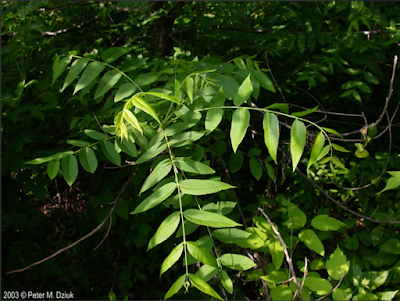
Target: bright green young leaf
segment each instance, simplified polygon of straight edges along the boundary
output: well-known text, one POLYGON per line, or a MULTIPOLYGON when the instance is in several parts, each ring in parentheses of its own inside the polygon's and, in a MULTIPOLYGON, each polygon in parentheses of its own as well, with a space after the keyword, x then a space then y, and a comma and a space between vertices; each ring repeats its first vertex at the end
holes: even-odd
POLYGON ((383 271, 369 271, 367 275, 368 278, 366 279, 370 279, 370 283, 371 290, 373 290, 382 285, 386 282, 389 275, 389 270, 385 270, 383 271))
POLYGON ((111 47, 113 48, 109 48, 103 52, 101 56, 104 62, 109 64, 116 60, 123 55, 128 53, 132 51, 132 47, 111 47))
POLYGON ((175 182, 171 182, 164 185, 158 189, 154 192, 138 205, 134 211, 130 213, 132 214, 136 214, 141 213, 153 208, 161 203, 171 195, 175 190, 177 186, 175 182))
POLYGON ((237 109, 236 109, 232 116, 232 121, 231 125, 230 136, 233 150, 236 154, 236 151, 238 147, 242 141, 246 133, 250 120, 250 112, 245 108, 239 108, 237 109))
POLYGON ((187 179, 189 180, 184 180, 180 182, 180 187, 183 193, 190 195, 203 195, 216 193, 222 190, 226 190, 228 189, 235 188, 235 187, 223 182, 211 180, 207 180, 187 179))
POLYGON ((98 132, 93 130, 87 129, 85 129, 84 132, 86 135, 95 140, 103 140, 108 138, 106 134, 98 132))
POLYGON ((252 234, 249 232, 234 228, 230 228, 232 229, 218 229, 213 231, 212 233, 213 237, 214 237, 220 241, 226 243, 235 243, 239 241, 243 240, 247 238, 252 234))
POLYGON ((400 254, 400 240, 397 238, 390 238, 384 243, 380 246, 380 249, 387 253, 391 254, 398 255, 400 254))
POLYGON ((252 93, 253 92, 253 88, 250 77, 250 73, 248 76, 243 82, 240 86, 237 93, 234 98, 234 104, 235 106, 239 106, 246 102, 252 93))
POLYGON ((129 101, 136 107, 140 109, 146 113, 151 116, 160 124, 161 124, 161 122, 158 117, 157 114, 152 107, 148 104, 141 98, 137 96, 133 95, 129 101))
POLYGON ((96 170, 98 166, 98 162, 94 151, 90 148, 83 148, 79 153, 79 160, 82 166, 86 171, 90 173, 94 173, 96 170))
POLYGON ((385 191, 389 190, 398 189, 396 188, 400 187, 400 171, 388 171, 388 172, 391 176, 388 180, 385 187, 382 191, 379 192, 379 194, 385 191))
POLYGON ((339 247, 338 246, 334 253, 330 255, 329 259, 326 262, 326 268, 328 273, 331 277, 331 278, 335 280, 340 280, 342 277, 344 272, 344 276, 348 273, 350 265, 350 261, 346 261, 346 257, 343 253, 339 247))
POLYGON ((82 147, 80 148, 90 145, 90 143, 86 141, 69 139, 68 138, 67 143, 73 145, 73 146, 82 147))
POLYGON ((195 275, 200 278, 204 281, 207 282, 218 273, 218 268, 204 264, 201 267, 196 273, 195 275))
POLYGON ((100 97, 107 93, 114 85, 118 82, 122 75, 120 71, 114 70, 110 70, 104 75, 99 84, 94 97, 95 99, 100 97))
POLYGON ((342 139, 344 140, 343 136, 338 132, 336 130, 324 127, 321 128, 324 129, 326 132, 337 135, 338 136, 342 139))
POLYGON ((330 150, 330 145, 326 145, 322 150, 318 156, 316 160, 317 162, 324 158, 329 152, 330 150))
POLYGON ((182 241, 180 244, 175 247, 165 259, 161 265, 160 276, 161 277, 164 272, 165 272, 174 265, 177 260, 181 257, 183 251, 184 245, 182 241))
POLYGON ((256 158, 251 157, 249 161, 250 170, 255 179, 258 181, 261 179, 263 171, 262 167, 258 160, 254 159, 256 158))
POLYGON ((272 259, 273 262, 276 270, 278 270, 281 266, 283 262, 284 256, 284 250, 282 245, 278 238, 272 238, 268 241, 268 245, 272 259))
POLYGON ((231 294, 233 294, 233 285, 232 280, 231 280, 226 272, 227 271, 221 270, 220 278, 221 282, 226 290, 231 294))
POLYGON ((249 258, 243 255, 228 253, 226 253, 219 258, 222 264, 227 267, 234 270, 242 271, 247 270, 252 268, 257 265, 249 258))
POLYGON ((183 171, 192 173, 197 174, 213 174, 215 173, 214 169, 213 169, 207 165, 198 161, 196 161, 186 157, 179 157, 175 159, 175 164, 177 168, 183 171))
POLYGON ((395 290, 397 291, 388 291, 380 293, 380 297, 379 300, 385 301, 389 301, 393 300, 393 299, 399 291, 400 290, 395 290))
POLYGON ((123 119, 125 120, 136 129, 140 132, 143 133, 143 131, 139 123, 139 122, 136 117, 132 112, 132 111, 125 109, 123 109, 123 119))
POLYGON ((308 170, 310 166, 316 162, 319 156, 323 149, 325 142, 325 138, 323 132, 320 132, 317 136, 314 142, 311 152, 310 158, 307 168, 308 170))
POLYGON ((74 153, 72 152, 74 151, 65 151, 67 152, 62 152, 54 154, 53 155, 41 158, 37 158, 33 160, 24 163, 27 164, 40 164, 48 162, 55 160, 60 160, 74 153))
POLYGON ((192 103, 193 103, 194 81, 192 77, 187 77, 185 82, 186 92, 191 102, 192 103))
POLYGON ((60 56, 57 56, 53 64, 53 76, 52 83, 54 83, 57 79, 64 71, 66 68, 70 63, 72 59, 72 57, 73 56, 69 55, 60 60, 60 56))
POLYGON ((274 93, 276 92, 274 85, 272 81, 268 76, 268 75, 260 71, 256 70, 251 70, 251 74, 256 81, 260 84, 260 86, 274 93))
POLYGON ((121 166, 121 159, 120 155, 115 149, 114 145, 109 141, 102 141, 100 144, 102 150, 107 159, 116 165, 121 166))
POLYGON ((74 183, 77 177, 78 173, 78 164, 77 160, 75 156, 71 154, 71 155, 68 156, 62 159, 61 163, 62 173, 64 178, 70 187, 74 183))
POLYGON ((215 130, 215 129, 220 123, 224 114, 224 110, 222 109, 213 108, 213 109, 208 110, 206 115, 205 126, 207 132, 210 133, 215 130))
POLYGON ((306 142, 306 128, 304 124, 304 123, 297 119, 293 122, 291 129, 291 137, 290 148, 292 159, 293 172, 294 172, 298 164, 303 153, 306 142))
POLYGON ((338 157, 335 156, 331 158, 331 162, 338 167, 343 168, 341 169, 346 169, 345 165, 342 163, 338 157))
POLYGON ((261 276, 260 278, 268 282, 275 284, 288 280, 288 275, 285 273, 281 271, 272 271, 265 276, 261 276))
POLYGON ((73 94, 83 89, 92 83, 100 73, 104 70, 105 66, 104 64, 98 61, 94 61, 87 66, 79 80, 75 87, 73 94))
POLYGON ((164 220, 158 228, 156 232, 150 240, 148 245, 147 250, 148 251, 169 238, 175 232, 179 225, 180 221, 180 213, 181 212, 177 211, 171 214, 166 218, 164 220))
POLYGON ((334 143, 332 143, 333 148, 337 151, 344 152, 350 152, 350 151, 341 146, 334 143))
POLYGON ((246 69, 246 66, 243 60, 244 59, 238 58, 236 58, 233 60, 235 65, 240 69, 246 69))
POLYGON ((224 227, 231 227, 242 226, 231 219, 224 216, 220 214, 201 210, 195 209, 188 209, 183 212, 183 213, 186 219, 190 221, 195 224, 217 228, 224 227))
POLYGON ((337 231, 340 227, 345 226, 345 224, 338 220, 327 215, 318 215, 312 219, 311 224, 313 228, 323 231, 337 231))
POLYGON ((276 115, 272 113, 266 112, 264 115, 263 120, 264 140, 270 155, 276 164, 277 164, 277 152, 279 140, 279 123, 278 119, 276 115))
POLYGON ((224 300, 212 287, 200 278, 196 276, 193 274, 189 273, 189 279, 191 283, 194 286, 199 290, 202 292, 215 298, 215 299, 224 300))
POLYGON ((291 114, 293 116, 300 117, 308 115, 317 111, 318 107, 319 106, 317 106, 313 108, 305 111, 295 112, 291 114))
POLYGON ((282 284, 273 289, 271 289, 270 296, 273 301, 278 300, 292 300, 293 298, 293 294, 291 290, 286 284, 282 284))
POLYGON ((50 161, 47 166, 47 173, 51 181, 52 180, 57 176, 57 175, 60 169, 60 161, 58 160, 53 160, 55 161, 50 161))
POLYGON ((330 293, 332 289, 332 284, 327 280, 326 279, 309 276, 307 276, 304 285, 307 287, 312 291, 314 291, 319 295, 324 295, 330 293))
POLYGON ((172 164, 170 158, 168 158, 158 163, 157 165, 144 182, 139 194, 141 194, 159 182, 168 175, 172 168, 172 164))
POLYGON ((216 260, 207 249, 198 246, 198 244, 193 242, 187 241, 187 248, 190 254, 197 260, 204 264, 206 264, 214 267, 218 267, 216 260))
POLYGON ((62 88, 61 88, 60 92, 62 92, 66 89, 65 88, 69 86, 85 68, 89 62, 87 59, 83 58, 81 59, 75 60, 71 66, 71 67, 67 75, 64 83, 62 88))
POLYGON ((171 285, 171 286, 165 295, 164 298, 166 300, 170 298, 174 295, 179 292, 179 291, 182 287, 185 282, 186 276, 186 274, 182 275, 171 285))
POLYGON ((325 256, 325 252, 323 244, 313 230, 309 229, 300 232, 298 236, 300 240, 300 241, 304 242, 307 247, 311 250, 322 256, 325 256))

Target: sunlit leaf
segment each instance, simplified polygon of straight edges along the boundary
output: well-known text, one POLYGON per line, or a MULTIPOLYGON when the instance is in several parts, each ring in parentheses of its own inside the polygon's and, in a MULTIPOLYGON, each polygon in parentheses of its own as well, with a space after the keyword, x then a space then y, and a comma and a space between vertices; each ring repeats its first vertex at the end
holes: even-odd
POLYGON ((188 241, 187 243, 187 247, 190 254, 197 260, 204 264, 206 264, 214 267, 218 267, 216 260, 207 249, 198 246, 198 244, 193 242, 188 241))
POLYGON ((229 253, 223 254, 220 258, 221 263, 225 266, 231 269, 236 270, 242 271, 247 270, 252 268, 257 265, 250 259, 250 258, 243 255, 229 253))
POLYGON ((105 94, 118 82, 122 75, 120 71, 114 70, 110 70, 104 75, 99 84, 94 97, 95 99, 104 95, 105 94))
POLYGON ((85 68, 89 62, 87 59, 83 58, 81 59, 75 60, 71 66, 67 75, 64 83, 62 88, 61 88, 60 92, 62 92, 66 89, 65 88, 69 86, 85 68))
POLYGON ((327 259, 326 264, 326 269, 331 278, 335 280, 340 280, 344 272, 344 276, 348 273, 350 265, 350 261, 346 261, 346 257, 343 253, 339 247, 338 246, 334 253, 330 255, 329 259, 327 259))
POLYGON ((235 106, 239 106, 243 104, 244 102, 248 100, 253 91, 253 88, 250 77, 250 73, 248 76, 243 82, 240 86, 237 93, 234 98, 234 104, 235 106))
POLYGON ((169 238, 175 232, 179 225, 180 221, 180 212, 178 211, 171 214, 166 218, 164 220, 158 228, 156 232, 150 240, 148 245, 147 250, 148 251, 169 238))
POLYGON ((194 81, 192 77, 187 77, 185 82, 186 92, 191 102, 192 104, 193 102, 193 95, 194 81))
POLYGON ((325 256, 325 252, 324 247, 321 241, 312 229, 307 229, 302 231, 298 234, 300 241, 304 242, 307 247, 312 250, 318 254, 322 256, 325 256))
POLYGON ((308 164, 307 169, 314 163, 316 162, 318 158, 324 147, 325 142, 325 138, 323 132, 321 131, 317 136, 314 142, 311 152, 310 159, 308 164))
POLYGON ((170 298, 174 295, 179 292, 179 291, 182 287, 185 282, 186 276, 186 274, 182 275, 171 285, 171 286, 165 295, 164 298, 166 300, 170 298))
POLYGON ((141 194, 159 182, 165 177, 168 175, 172 168, 172 164, 170 158, 168 158, 158 163, 157 165, 147 178, 143 184, 139 194, 141 194))
POLYGON ((177 187, 175 182, 171 182, 166 184, 159 188, 139 204, 131 214, 136 214, 141 213, 153 208, 161 203, 166 199, 175 191, 176 187, 177 187))
POLYGON ((327 215, 318 215, 312 219, 311 224, 314 228, 323 231, 337 231, 340 227, 345 226, 345 224, 338 220, 327 215))
POLYGON ((290 148, 292 159, 293 172, 294 172, 298 164, 303 153, 306 142, 306 128, 304 124, 304 123, 297 119, 293 122, 291 129, 291 139, 290 148))
POLYGON ((212 287, 200 278, 193 274, 189 273, 189 279, 191 283, 194 286, 199 290, 204 293, 209 295, 215 298, 220 300, 224 300, 212 287))
POLYGON ((87 129, 85 129, 84 132, 86 135, 95 140, 103 140, 108 138, 106 134, 98 132, 93 130, 87 129))
POLYGON ((87 66, 79 80, 75 87, 73 94, 75 94, 79 91, 91 84, 102 71, 104 70, 105 66, 102 62, 94 61, 87 66))
POLYGON ((33 160, 24 163, 27 164, 40 164, 48 162, 55 160, 60 160, 74 153, 72 152, 74 151, 67 151, 58 153, 45 157, 41 158, 37 158, 33 160))
POLYGON ((207 165, 198 161, 196 161, 186 157, 179 157, 175 159, 175 163, 176 167, 183 171, 184 171, 196 174, 214 174, 215 172, 216 171, 207 165))
POLYGON ((184 180, 180 182, 180 187, 183 193, 191 195, 203 195, 215 193, 224 190, 230 189, 235 187, 223 182, 211 180, 207 180, 187 179, 189 180, 184 180))
POLYGON ((279 123, 278 119, 276 115, 272 113, 266 112, 264 115, 263 119, 264 141, 271 156, 275 163, 277 163, 277 152, 279 141, 279 123))
POLYGON ((183 251, 184 245, 182 241, 180 244, 175 247, 165 259, 161 265, 160 276, 161 277, 163 273, 167 271, 168 269, 174 265, 177 260, 181 257, 183 251))
POLYGON ((183 213, 186 219, 196 224, 206 226, 217 228, 224 227, 234 227, 239 226, 241 225, 230 219, 220 214, 201 210, 195 209, 188 209, 183 212, 183 213))
POLYGON ((250 120, 250 113, 247 109, 243 108, 240 108, 236 109, 232 116, 232 121, 231 125, 230 136, 233 150, 236 154, 236 151, 238 147, 242 141, 246 133, 250 120))

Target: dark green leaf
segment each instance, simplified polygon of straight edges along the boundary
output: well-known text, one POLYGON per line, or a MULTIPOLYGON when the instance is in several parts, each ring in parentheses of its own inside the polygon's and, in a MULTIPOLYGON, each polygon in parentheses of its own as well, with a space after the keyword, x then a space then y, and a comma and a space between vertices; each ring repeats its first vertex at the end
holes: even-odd
POLYGON ((74 183, 77 177, 78 173, 78 163, 76 158, 74 155, 70 155, 62 159, 61 163, 62 173, 64 178, 70 187, 74 183))
POLYGON ((159 188, 153 193, 138 205, 134 211, 130 213, 132 214, 136 214, 141 213, 153 208, 161 203, 166 199, 175 191, 176 187, 177 187, 175 182, 170 182, 159 188))
POLYGON ((121 166, 121 159, 120 155, 115 149, 114 145, 109 141, 102 141, 100 145, 103 152, 107 159, 116 165, 121 166))
POLYGON ((75 94, 79 91, 91 84, 103 70, 104 70, 105 66, 103 63, 96 61, 91 63, 86 67, 86 68, 75 87, 73 94, 75 94))

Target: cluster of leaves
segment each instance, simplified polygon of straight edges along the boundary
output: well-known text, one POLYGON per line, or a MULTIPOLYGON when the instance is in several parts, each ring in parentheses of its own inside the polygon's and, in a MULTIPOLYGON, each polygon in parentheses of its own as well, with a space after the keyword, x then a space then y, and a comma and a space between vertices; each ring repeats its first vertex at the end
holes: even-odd
MULTIPOLYGON (((153 293, 156 298, 182 297, 192 286, 216 299, 231 298, 226 292, 242 299, 250 293, 241 280, 252 281, 260 294, 267 294, 260 281, 265 282, 272 300, 291 299, 299 292, 286 264, 283 245, 270 223, 257 213, 260 206, 274 220, 274 226, 289 249, 296 271, 303 273, 301 294, 303 299, 315 299, 331 293, 334 300, 394 299, 400 278, 398 228, 394 225, 372 227, 369 223, 329 204, 296 171, 307 165, 308 176, 327 189, 332 196, 350 204, 356 211, 379 220, 395 220, 399 213, 398 194, 391 192, 400 186, 398 171, 391 171, 385 187, 377 179, 387 163, 392 170, 399 169, 398 154, 387 154, 386 143, 374 144, 377 128, 369 129, 364 140, 349 146, 339 132, 349 131, 347 127, 321 126, 315 116, 323 110, 323 105, 303 100, 309 109, 300 109, 293 103, 311 89, 314 97, 347 113, 356 113, 363 106, 367 116, 377 117, 375 98, 385 99, 374 85, 389 82, 390 70, 378 62, 391 62, 398 33, 387 5, 376 3, 235 3, 232 7, 225 3, 186 3, 182 15, 176 19, 175 28, 190 26, 197 28, 193 42, 201 45, 194 53, 207 54, 211 51, 230 56, 227 62, 215 55, 200 60, 182 47, 163 60, 148 56, 151 49, 145 42, 140 55, 134 54, 139 48, 128 39, 124 47, 98 47, 121 29, 136 36, 144 34, 152 23, 177 5, 172 2, 159 11, 151 12, 151 5, 136 3, 131 6, 137 12, 114 26, 109 35, 99 36, 94 49, 73 44, 67 50, 56 43, 25 44, 22 59, 15 50, 22 34, 27 36, 41 27, 25 28, 9 41, 7 64, 19 59, 25 63, 35 54, 47 68, 43 76, 38 66, 24 67, 17 89, 11 83, 6 89, 3 115, 2 134, 9 153, 1 153, 6 162, 2 172, 11 176, 8 182, 15 186, 16 177, 26 194, 11 194, 12 198, 27 200, 23 206, 8 205, 4 214, 7 226, 20 230, 30 224, 40 224, 43 219, 38 213, 24 213, 25 204, 43 202, 46 194, 52 194, 48 178, 57 184, 57 176, 63 177, 69 186, 84 189, 83 197, 89 198, 93 211, 87 210, 88 218, 101 222, 110 210, 109 206, 123 181, 137 170, 133 187, 117 201, 111 220, 119 239, 111 237, 107 249, 113 258, 122 239, 126 253, 146 245, 152 260, 144 254, 128 256, 126 267, 118 270, 119 296, 129 297, 134 283, 149 281, 149 277, 173 276, 173 285, 153 293), (233 28, 263 28, 269 35, 257 35, 254 42, 260 46, 253 50, 246 34, 242 35, 245 47, 232 38, 233 28), (219 30, 218 39, 209 37, 221 20, 228 24, 225 37, 219 30), (372 184, 364 190, 344 190, 337 186, 358 186, 364 177, 372 184), (267 63, 248 53, 268 50, 267 63), (267 6, 272 15, 253 13, 261 7, 267 6), (57 130, 49 135, 42 135, 48 128, 67 129, 67 133, 57 130), (315 20, 310 15, 321 14, 322 20, 306 22, 298 20, 315 20), (35 136, 35 147, 29 150, 25 147, 35 136), (38 45, 48 50, 43 56, 36 50, 38 45), (119 172, 109 172, 110 162, 119 172), (115 222, 121 219, 129 220, 129 225, 115 222), (374 34, 373 22, 382 32, 374 34), (37 147, 38 138, 46 143, 37 147), (102 183, 93 187, 85 182, 102 183), (202 264, 198 270, 194 266, 196 261, 202 264), (14 134, 26 127, 21 136, 14 134), (27 103, 29 97, 39 102, 27 103), (304 262, 304 253, 311 262, 304 262), (39 168, 45 162, 48 169, 39 168)), ((16 30, 12 22, 16 18, 25 22, 26 13, 47 5, 28 3, 17 15, 7 14, 10 33, 16 30)), ((124 14, 115 4, 106 3, 104 10, 95 3, 88 6, 104 17, 107 13, 124 14)), ((69 278, 79 278, 78 263, 68 269, 69 278)), ((56 264, 49 264, 52 275, 62 274, 56 264)), ((85 290, 93 290, 94 284, 86 281, 85 290)), ((54 13, 55 20, 48 19, 54 29, 58 14, 54 13)), ((111 298, 116 298, 112 287, 107 287, 111 298)), ((88 230, 84 221, 79 233, 88 230)), ((29 250, 37 248, 31 238, 29 250)), ((12 262, 25 262, 14 256, 12 262)), ((201 298, 190 289, 190 295, 201 298)))

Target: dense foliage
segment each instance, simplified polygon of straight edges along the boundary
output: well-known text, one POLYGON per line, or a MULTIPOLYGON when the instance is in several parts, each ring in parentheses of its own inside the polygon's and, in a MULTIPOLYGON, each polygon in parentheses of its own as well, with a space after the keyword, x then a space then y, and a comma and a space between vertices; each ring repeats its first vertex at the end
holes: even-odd
POLYGON ((40 1, 20 2, 2 1, 2 10, 2 277, 2 291, 71 291, 78 299, 261 299, 392 300, 400 297, 400 242, 399 238, 400 194, 399 120, 396 114, 400 104, 396 83, 397 57, 400 40, 398 3, 384 2, 98 2, 93 1, 61 2, 40 1))

